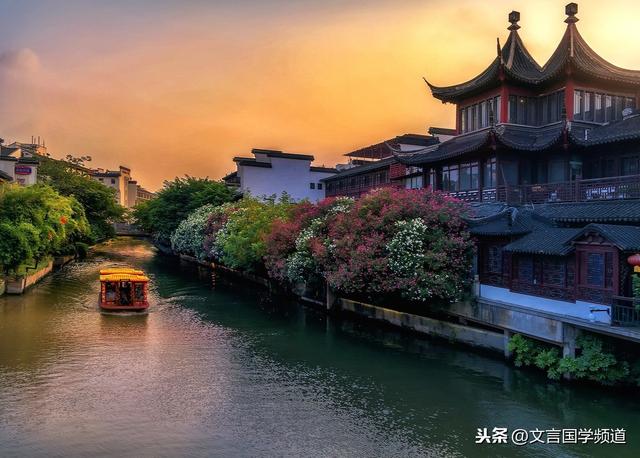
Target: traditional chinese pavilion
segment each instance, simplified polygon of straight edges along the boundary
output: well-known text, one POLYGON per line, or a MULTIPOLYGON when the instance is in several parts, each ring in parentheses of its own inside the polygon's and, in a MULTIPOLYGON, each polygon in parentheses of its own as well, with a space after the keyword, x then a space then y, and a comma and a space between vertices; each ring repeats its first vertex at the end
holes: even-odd
POLYGON ((395 150, 395 158, 415 174, 418 169, 425 187, 431 187, 472 203, 471 229, 478 243, 477 269, 484 293, 492 298, 517 303, 532 295, 546 297, 551 308, 567 302, 580 305, 589 317, 595 312, 606 321, 640 321, 640 316, 623 307, 631 293, 628 256, 640 250, 640 89, 640 71, 623 69, 608 62, 592 49, 578 31, 577 3, 566 5, 566 29, 556 49, 544 65, 539 65, 527 50, 518 33, 520 14, 514 11, 509 14, 509 36, 502 46, 498 42, 497 55, 485 70, 468 81, 450 86, 437 86, 427 82, 433 97, 456 106, 456 135, 448 141, 409 153, 395 150))

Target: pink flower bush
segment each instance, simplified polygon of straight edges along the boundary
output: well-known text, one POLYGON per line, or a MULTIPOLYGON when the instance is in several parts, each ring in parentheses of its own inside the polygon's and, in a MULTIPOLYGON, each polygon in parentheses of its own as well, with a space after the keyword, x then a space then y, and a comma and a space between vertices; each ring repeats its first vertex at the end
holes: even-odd
POLYGON ((300 280, 302 276, 314 274, 316 269, 310 244, 315 243, 316 239, 326 237, 328 224, 334 215, 349 208, 353 205, 353 200, 348 198, 327 198, 316 204, 304 201, 296 205, 287 219, 275 220, 265 239, 266 247, 266 254, 263 259, 268 272, 271 277, 283 283, 287 282, 294 283, 300 280))
POLYGON ((349 212, 337 214, 328 229, 327 239, 309 242, 314 254, 329 285, 336 290, 348 294, 364 295, 371 298, 381 295, 400 295, 411 300, 424 301, 429 299, 458 300, 467 284, 473 246, 465 229, 465 223, 462 218, 466 210, 464 204, 441 193, 424 190, 414 190, 383 188, 374 191, 362 197, 349 212), (401 225, 412 221, 414 226, 419 223, 420 228, 405 228, 401 225))

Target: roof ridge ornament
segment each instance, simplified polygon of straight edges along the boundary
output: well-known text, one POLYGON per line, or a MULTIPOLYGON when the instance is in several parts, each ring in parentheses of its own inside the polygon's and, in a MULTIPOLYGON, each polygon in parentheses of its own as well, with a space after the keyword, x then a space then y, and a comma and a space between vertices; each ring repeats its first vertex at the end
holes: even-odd
POLYGON ((510 12, 508 16, 508 20, 511 24, 508 28, 508 30, 513 31, 517 31, 520 27, 518 23, 520 19, 520 12, 514 10, 510 12))
POLYGON ((565 19, 565 23, 569 24, 573 24, 579 21, 579 19, 575 16, 578 12, 578 4, 573 2, 568 4, 565 7, 565 13, 568 17, 565 19))

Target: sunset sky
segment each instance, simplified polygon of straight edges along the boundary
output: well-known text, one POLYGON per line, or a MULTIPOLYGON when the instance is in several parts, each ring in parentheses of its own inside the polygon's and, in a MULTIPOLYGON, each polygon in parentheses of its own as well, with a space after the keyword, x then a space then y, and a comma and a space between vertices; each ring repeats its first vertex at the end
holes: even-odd
MULTIPOLYGON (((32 135, 43 137, 52 156, 90 154, 95 167, 129 166, 140 183, 153 190, 178 174, 219 178, 233 169, 232 156, 248 154, 253 146, 314 154, 318 165, 333 165, 348 151, 404 133, 425 133, 429 126, 454 127, 453 107, 432 99, 421 76, 438 85, 454 84, 473 77, 487 66, 496 53, 496 36, 504 43, 507 36, 507 14, 513 9, 521 11, 521 36, 536 59, 543 65, 557 44, 564 30, 564 1, 346 0, 127 0, 38 0, 0 0, 2 19, 0 31, 0 135, 7 141, 29 141, 32 135)), ((640 1, 579 1, 579 30, 594 49, 614 64, 640 70, 640 1)))

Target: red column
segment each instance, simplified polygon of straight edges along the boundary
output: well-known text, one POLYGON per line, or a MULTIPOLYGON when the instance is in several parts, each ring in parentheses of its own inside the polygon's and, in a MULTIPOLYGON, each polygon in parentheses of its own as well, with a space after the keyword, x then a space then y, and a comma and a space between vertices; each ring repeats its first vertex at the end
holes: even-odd
POLYGON ((500 123, 504 123, 508 122, 508 101, 509 95, 508 88, 503 84, 501 88, 501 93, 500 91, 501 96, 500 117, 500 123))

